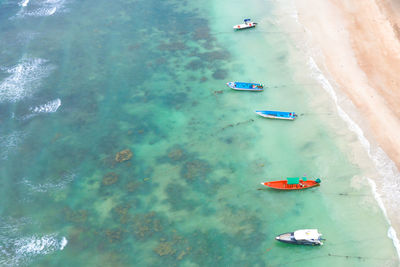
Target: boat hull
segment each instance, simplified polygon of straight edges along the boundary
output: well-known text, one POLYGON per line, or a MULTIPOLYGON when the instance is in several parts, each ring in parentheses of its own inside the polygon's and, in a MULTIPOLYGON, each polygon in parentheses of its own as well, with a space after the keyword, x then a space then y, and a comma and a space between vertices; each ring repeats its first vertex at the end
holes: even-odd
POLYGON ((289 112, 271 111, 255 111, 256 114, 265 118, 273 119, 288 120, 292 120, 292 121, 298 116, 293 112, 289 112))
POLYGON ((228 82, 227 85, 229 87, 234 90, 243 91, 254 91, 259 92, 264 90, 262 84, 254 83, 233 82, 232 82, 228 82))
POLYGON ((294 232, 287 232, 289 233, 284 233, 279 235, 274 239, 280 242, 291 244, 300 245, 310 245, 308 246, 322 245, 322 242, 318 240, 313 241, 305 240, 296 240, 294 237, 294 232))
POLYGON ((321 185, 315 181, 310 180, 309 182, 308 180, 306 181, 300 180, 299 184, 289 184, 288 185, 287 180, 282 180, 278 181, 274 181, 262 183, 261 184, 274 189, 281 190, 300 190, 315 187, 321 185))
POLYGON ((257 23, 251 22, 252 23, 242 24, 241 24, 233 26, 233 29, 236 30, 240 30, 252 28, 256 27, 257 23))

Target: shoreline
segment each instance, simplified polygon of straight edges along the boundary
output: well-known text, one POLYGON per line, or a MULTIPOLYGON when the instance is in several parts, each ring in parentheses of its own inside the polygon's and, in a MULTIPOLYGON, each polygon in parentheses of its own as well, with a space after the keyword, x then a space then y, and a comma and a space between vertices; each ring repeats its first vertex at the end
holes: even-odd
MULTIPOLYGON (((315 66, 334 81, 334 90, 344 94, 350 100, 357 110, 356 118, 343 118, 362 143, 381 177, 372 178, 378 185, 373 190, 374 195, 379 204, 384 203, 381 208, 390 226, 388 233, 394 244, 400 257, 398 240, 395 232, 400 232, 400 219, 396 212, 400 200, 395 198, 397 194, 396 187, 399 183, 400 149, 400 140, 396 137, 400 129, 400 111, 396 108, 400 100, 400 90, 396 90, 400 85, 400 78, 396 74, 396 70, 400 68, 400 19, 395 16, 395 9, 400 9, 400 5, 390 1, 378 4, 373 0, 369 0, 344 4, 337 0, 320 1, 316 0, 294 0, 298 13, 298 21, 305 29, 314 53, 310 59, 316 61, 315 66), (357 125, 351 125, 355 120, 357 125)), ((338 106, 339 114, 342 107, 338 106)))

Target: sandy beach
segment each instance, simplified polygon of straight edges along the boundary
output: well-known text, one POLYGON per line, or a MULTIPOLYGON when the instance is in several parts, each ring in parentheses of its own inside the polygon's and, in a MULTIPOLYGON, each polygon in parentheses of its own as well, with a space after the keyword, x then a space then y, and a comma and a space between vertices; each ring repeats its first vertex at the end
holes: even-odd
MULTIPOLYGON (((400 140, 398 136, 400 129, 400 110, 398 106, 400 102, 400 76, 398 72, 400 68, 400 19, 399 15, 400 4, 390 1, 383 1, 367 0, 361 1, 321 0, 295 0, 300 22, 307 31, 312 45, 317 51, 314 56, 320 69, 332 79, 336 88, 345 94, 354 104, 359 112, 358 118, 354 119, 362 128, 369 140, 378 144, 395 163, 398 169, 400 166, 400 140)), ((400 218, 392 207, 388 212, 390 221, 398 234, 400 230, 400 218)), ((385 204, 389 203, 390 199, 384 199, 385 204)))

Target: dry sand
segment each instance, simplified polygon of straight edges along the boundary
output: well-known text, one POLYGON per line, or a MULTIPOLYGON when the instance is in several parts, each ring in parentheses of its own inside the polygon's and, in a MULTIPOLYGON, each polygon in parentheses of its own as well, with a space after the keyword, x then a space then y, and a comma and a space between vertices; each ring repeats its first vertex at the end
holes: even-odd
MULTIPOLYGON (((362 116, 360 124, 365 126, 372 137, 378 144, 395 163, 399 170, 400 164, 400 1, 392 0, 295 0, 300 23, 309 31, 312 45, 320 51, 319 56, 316 56, 318 66, 332 78, 339 89, 345 93, 352 101, 362 116)), ((397 213, 398 207, 388 212, 394 228, 400 234, 400 217, 397 213)))
POLYGON ((297 0, 296 2, 299 12, 299 18, 306 28, 311 31, 313 41, 321 50, 326 68, 341 88, 365 117, 376 140, 393 161, 400 167, 400 109, 400 41, 399 43, 400 33, 399 21, 400 15, 396 10, 400 8, 388 2, 377 2, 373 0, 297 0), (398 19, 394 14, 398 14, 398 19))

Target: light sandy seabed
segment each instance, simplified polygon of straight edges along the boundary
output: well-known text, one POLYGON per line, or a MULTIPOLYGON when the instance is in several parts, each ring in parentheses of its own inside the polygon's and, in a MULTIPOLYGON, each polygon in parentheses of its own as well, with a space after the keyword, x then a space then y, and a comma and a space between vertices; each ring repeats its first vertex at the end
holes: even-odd
MULTIPOLYGON (((394 1, 374 0, 295 0, 299 21, 304 26, 313 46, 317 52, 312 55, 320 69, 333 80, 337 88, 342 92, 353 102, 359 113, 357 118, 353 118, 362 128, 369 140, 378 144, 395 163, 398 169, 400 165, 400 43, 400 4, 394 1)), ((400 216, 396 214, 398 209, 391 199, 386 197, 382 190, 380 193, 388 209, 388 216, 398 235, 400 232, 400 216)), ((394 176, 391 184, 395 186, 399 184, 394 176)), ((397 169, 393 174, 398 173, 397 169)))

